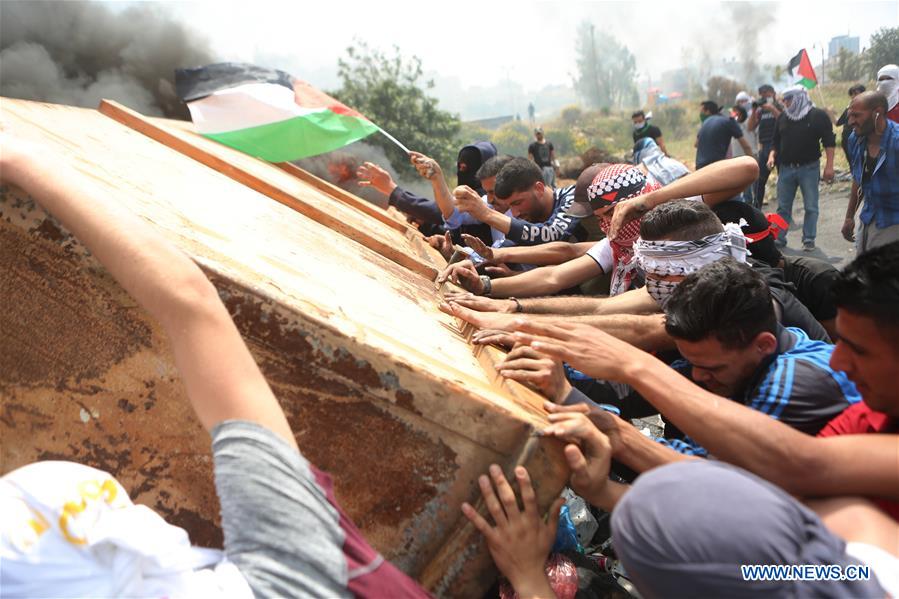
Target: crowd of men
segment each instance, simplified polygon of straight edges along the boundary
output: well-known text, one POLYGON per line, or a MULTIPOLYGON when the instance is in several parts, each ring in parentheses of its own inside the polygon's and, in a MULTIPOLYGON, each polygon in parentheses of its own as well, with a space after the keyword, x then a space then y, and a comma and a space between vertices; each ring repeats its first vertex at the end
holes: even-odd
MULTIPOLYGON (((540 135, 526 157, 500 156, 492 144, 480 141, 460 149, 452 191, 438 162, 413 151, 410 161, 433 188, 432 199, 401 189, 385 170, 369 162, 359 167, 359 179, 417 222, 450 263, 437 280, 458 285, 442 297, 441 310, 479 328, 472 341, 508 349, 499 375, 531 386, 546 396, 549 425, 539 434, 563 441, 572 489, 592 505, 611 513, 613 547, 641 595, 744 596, 758 594, 875 597, 899 596, 899 395, 894 374, 899 354, 899 140, 895 85, 855 94, 846 112, 853 193, 846 221, 859 213, 857 258, 841 272, 825 261, 782 254, 792 194, 818 180, 821 143, 831 172, 834 140, 803 90, 788 89, 779 104, 767 86, 747 118, 746 130, 759 131, 757 152, 746 142, 741 157, 712 159, 693 172, 666 156, 662 141, 634 114, 636 148, 634 164, 591 164, 572 185, 556 189, 547 171, 555 157, 540 135), (826 574, 749 580, 741 564, 824 567, 826 574), (759 183, 776 163, 779 169, 780 217, 760 212, 759 183), (658 414, 664 423, 663 435, 650 439, 631 420, 658 414), (604 237, 588 241, 593 218, 604 237), (582 293, 588 283, 606 288, 602 294, 582 293), (800 138, 813 136, 815 152, 800 138)), ((107 475, 110 518, 96 513, 106 539, 132 524, 154 542, 152 561, 120 537, 92 562, 63 543, 44 542, 56 529, 5 530, 0 548, 3 588, 12 595, 105 594, 131 595, 422 596, 427 592, 372 550, 336 503, 328 478, 300 455, 289 424, 211 284, 197 267, 145 223, 115 206, 80 175, 8 133, 0 133, 2 180, 23 188, 72 231, 167 333, 192 406, 212 438, 216 488, 221 502, 226 560, 193 549, 155 514, 136 513, 122 488, 107 475)), ((554 596, 543 567, 556 535, 561 499, 542 517, 526 469, 515 468, 513 486, 497 465, 478 480, 489 519, 466 503, 461 510, 482 533, 497 566, 521 597, 554 596)), ((4 477, 1 496, 6 514, 62 513, 38 482, 50 478, 62 484, 86 475, 53 462, 30 465, 4 477)), ((703 127, 719 119, 714 106, 705 105, 703 127)), ((710 130, 698 137, 721 146, 722 133, 710 130)), ((744 138, 743 129, 723 123, 734 139, 744 138)), ((814 222, 803 230, 803 242, 814 241, 814 222)))

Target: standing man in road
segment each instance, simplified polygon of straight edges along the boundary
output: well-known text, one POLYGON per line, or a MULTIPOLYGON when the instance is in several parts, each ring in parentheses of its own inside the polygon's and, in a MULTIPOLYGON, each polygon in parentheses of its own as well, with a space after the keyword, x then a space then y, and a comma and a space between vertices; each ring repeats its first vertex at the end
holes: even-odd
POLYGON ((747 122, 748 130, 756 132, 758 141, 758 152, 757 156, 760 174, 756 182, 755 191, 753 195, 753 205, 760 210, 764 201, 765 189, 770 172, 767 166, 767 162, 772 146, 776 121, 783 111, 783 106, 776 101, 774 87, 768 84, 758 87, 759 101, 753 104, 753 109, 747 122))
POLYGON ((528 158, 539 166, 542 170, 544 183, 552 188, 555 188, 555 157, 553 144, 545 138, 543 128, 539 127, 534 130, 535 136, 535 141, 530 144, 528 148, 528 158))
MULTIPOLYGON (((819 183, 822 175, 820 168, 821 146, 824 147, 826 159, 823 175, 824 180, 830 182, 834 177, 835 136, 830 118, 823 110, 814 107, 804 86, 796 85, 784 91, 783 98, 785 109, 776 122, 772 148, 767 161, 769 170, 778 165, 777 197, 778 201, 777 213, 788 223, 792 223, 792 208, 797 188, 801 189, 804 209, 802 242, 804 251, 814 251, 818 215, 819 183)), ((786 246, 787 231, 777 243, 782 247, 786 246)))
POLYGON ((873 92, 865 92, 855 97, 849 106, 847 121, 853 130, 848 139, 851 172, 853 179, 850 201, 842 231, 844 238, 853 242, 854 220, 860 198, 864 196, 864 205, 860 217, 860 226, 856 240, 858 253, 899 240, 899 124, 888 119, 888 99, 884 94, 873 92))

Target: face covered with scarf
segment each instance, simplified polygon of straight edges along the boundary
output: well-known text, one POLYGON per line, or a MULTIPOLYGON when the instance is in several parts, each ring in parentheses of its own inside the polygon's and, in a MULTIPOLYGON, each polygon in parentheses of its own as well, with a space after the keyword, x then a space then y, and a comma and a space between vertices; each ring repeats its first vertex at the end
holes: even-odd
POLYGON ((686 241, 672 240, 646 241, 639 238, 633 246, 635 258, 646 274, 646 288, 650 295, 664 308, 671 294, 679 283, 688 275, 711 263, 728 256, 742 263, 746 262, 747 253, 746 240, 738 224, 730 223, 724 226, 724 231, 695 240, 686 241))
POLYGON ((893 64, 883 66, 877 73, 877 91, 883 94, 887 97, 888 110, 892 110, 899 102, 899 66, 893 64))
MULTIPOLYGON (((599 171, 587 188, 587 198, 594 214, 599 218, 600 227, 607 236, 611 223, 611 218, 614 207, 620 201, 642 195, 660 188, 659 184, 648 181, 642 170, 638 167, 626 164, 613 164, 599 171)), ((636 266, 633 256, 633 244, 639 238, 640 219, 631 221, 621 228, 616 238, 610 242, 613 253, 615 267, 612 276, 610 295, 616 295, 629 290, 636 266)))
POLYGON ((785 108, 785 113, 788 119, 795 121, 800 120, 806 116, 813 106, 808 94, 808 90, 800 85, 796 85, 789 88, 783 92, 783 97, 785 108))

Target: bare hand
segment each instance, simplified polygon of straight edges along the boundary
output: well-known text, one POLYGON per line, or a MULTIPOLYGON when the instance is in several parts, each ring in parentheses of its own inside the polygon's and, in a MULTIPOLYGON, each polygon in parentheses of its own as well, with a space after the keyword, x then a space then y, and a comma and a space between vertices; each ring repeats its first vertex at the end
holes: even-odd
POLYGON ((462 238, 465 244, 479 255, 485 260, 485 264, 494 262, 494 254, 493 249, 485 244, 480 238, 466 234, 462 234, 462 238))
POLYGON ((442 170, 437 162, 426 155, 414 151, 410 153, 410 161, 420 175, 424 178, 430 180, 434 179, 439 176, 443 177, 442 170))
POLYGON ((849 217, 845 219, 841 229, 841 232, 844 239, 850 242, 855 242, 855 222, 854 218, 849 217))
POLYGON ((825 165, 822 176, 823 180, 829 183, 833 181, 835 176, 834 167, 831 165, 825 165))
POLYGON ((390 175, 386 170, 371 162, 364 162, 357 170, 358 185, 363 186, 370 186, 382 193, 389 196, 397 186, 390 175))
POLYGON ((597 408, 584 403, 561 405, 555 403, 545 402, 544 406, 549 413, 548 418, 552 424, 561 423, 568 419, 561 414, 570 413, 581 413, 587 416, 594 426, 602 432, 609 440, 613 458, 623 447, 621 426, 634 426, 607 410, 597 408))
POLYGON ((467 502, 462 505, 462 512, 483 535, 497 568, 507 577, 512 585, 521 596, 554 596, 544 573, 544 565, 555 540, 561 506, 565 501, 558 497, 549 509, 548 521, 544 522, 538 511, 536 497, 527 470, 519 465, 514 471, 519 486, 523 511, 519 508, 515 493, 497 464, 492 464, 489 469, 490 479, 485 475, 480 476, 478 481, 485 505, 494 523, 493 527, 467 502))
POLYGON ((631 344, 613 337, 597 328, 589 325, 577 323, 546 324, 519 318, 507 326, 507 330, 516 330, 515 338, 517 342, 528 345, 543 353, 567 363, 574 368, 593 378, 622 382, 626 382, 624 366, 641 359, 645 354, 631 344))
POLYGON ((509 314, 501 314, 493 312, 480 312, 466 308, 455 302, 441 302, 438 307, 443 312, 461 319, 482 329, 490 329, 508 331, 512 331, 515 320, 521 317, 509 314))
POLYGON ((453 195, 455 199, 457 209, 461 212, 465 212, 470 214, 477 219, 483 221, 487 213, 491 209, 473 189, 465 185, 456 187, 453 191, 453 195))
MULTIPOLYGON (((552 424, 540 432, 544 435, 552 436, 569 443, 564 449, 565 456, 571 470, 570 487, 579 495, 598 506, 604 503, 599 499, 608 484, 612 451, 611 444, 608 437, 598 429, 580 408, 576 411, 568 411, 551 414, 555 418, 552 424)), ((550 409, 548 401, 545 405, 550 409)))
POLYGON ((476 295, 470 292, 463 292, 449 291, 443 296, 446 301, 453 302, 470 309, 485 312, 489 312, 512 313, 516 312, 517 306, 514 301, 510 300, 488 298, 476 295))
POLYGON ((473 264, 470 260, 462 260, 462 261, 451 264, 439 274, 436 281, 438 284, 448 280, 462 287, 468 291, 476 295, 483 295, 485 288, 484 283, 473 264))
POLYGON ((775 160, 773 157, 769 157, 766 164, 767 168, 769 171, 774 169, 775 165, 775 160))
MULTIPOLYGON (((426 240, 430 246, 438 250, 447 262, 451 257, 453 253, 453 244, 450 233, 447 232, 443 235, 434 235, 426 237, 426 240)), ((438 275, 437 283, 442 283, 445 279, 441 280, 438 275)))
POLYGON ((571 391, 571 386, 567 379, 561 362, 545 355, 526 345, 517 345, 498 366, 498 371, 503 377, 511 379, 535 388, 552 402, 561 404, 571 391))
POLYGON ((472 336, 471 341, 477 345, 492 345, 509 350, 513 348, 516 343, 512 334, 506 331, 489 329, 482 329, 475 332, 472 336))
POLYGON ((611 240, 617 238, 619 232, 624 225, 633 220, 641 218, 648 210, 647 196, 641 196, 620 202, 615 206, 611 216, 611 221, 607 237, 611 240))

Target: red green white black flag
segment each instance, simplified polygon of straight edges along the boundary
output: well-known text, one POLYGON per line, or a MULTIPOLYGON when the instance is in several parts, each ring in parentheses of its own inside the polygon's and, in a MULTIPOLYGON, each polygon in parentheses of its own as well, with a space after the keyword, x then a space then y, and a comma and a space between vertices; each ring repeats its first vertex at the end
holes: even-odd
POLYGON ((818 83, 816 75, 806 50, 802 48, 789 62, 787 68, 789 75, 794 79, 793 83, 800 85, 808 89, 814 88, 818 83))
POLYGON ((332 151, 364 138, 380 129, 361 114, 303 81, 299 80, 284 72, 243 63, 219 63, 191 69, 177 69, 175 74, 176 90, 180 98, 187 103, 192 119, 200 134, 251 155, 272 162, 291 161, 332 151))

